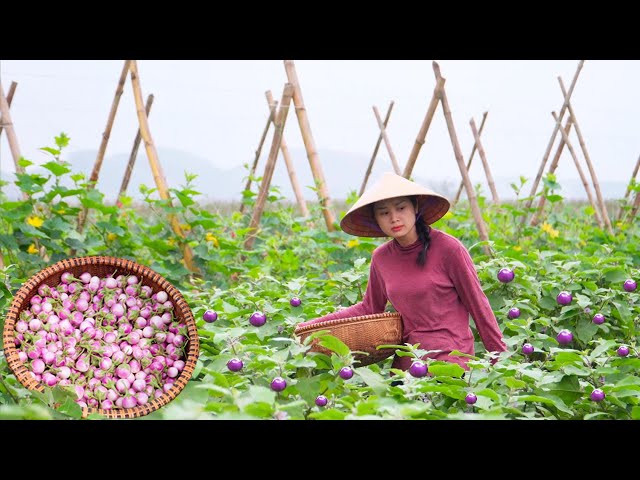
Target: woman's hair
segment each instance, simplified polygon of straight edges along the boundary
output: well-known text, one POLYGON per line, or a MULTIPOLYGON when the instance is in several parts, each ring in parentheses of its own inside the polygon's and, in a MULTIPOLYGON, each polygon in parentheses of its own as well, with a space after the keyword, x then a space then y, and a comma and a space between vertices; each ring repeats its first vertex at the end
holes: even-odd
MULTIPOLYGON (((416 213, 416 221, 415 225, 419 240, 420 240, 424 247, 421 248, 417 258, 417 264, 421 266, 425 265, 426 257, 426 253, 431 241, 430 236, 430 227, 425 224, 422 214, 420 213, 416 213)), ((418 212, 418 202, 416 196, 412 196, 410 197, 416 211, 418 212)))

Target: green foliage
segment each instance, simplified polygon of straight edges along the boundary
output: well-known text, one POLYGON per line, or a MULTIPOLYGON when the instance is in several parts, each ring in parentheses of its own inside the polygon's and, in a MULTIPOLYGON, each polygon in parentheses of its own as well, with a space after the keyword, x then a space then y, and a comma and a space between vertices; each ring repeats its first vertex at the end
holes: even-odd
MULTIPOLYGON (((521 197, 527 178, 512 186, 518 200, 495 206, 478 192, 493 255, 484 253, 468 202, 461 202, 434 226, 459 238, 471 252, 483 287, 509 347, 494 364, 488 357, 472 322, 477 347, 466 372, 456 364, 426 359, 430 375, 419 379, 391 367, 391 359, 361 367, 345 343, 323 331, 302 343, 293 333, 297 324, 361 301, 367 284, 371 252, 387 239, 356 238, 337 230, 327 231, 320 204, 309 204, 310 216, 302 219, 296 206, 284 202, 276 185, 271 187, 253 249, 244 249, 256 193, 244 192, 245 213, 220 211, 217 206, 202 206, 192 185, 195 174, 185 174, 184 184, 170 190, 172 201, 160 198, 156 189, 141 185, 142 203, 136 203, 125 195, 112 205, 62 158, 70 138, 61 133, 54 146, 41 149, 50 159, 41 166, 22 158, 25 173, 17 175, 13 183, 30 197, 9 202, 0 185, 0 250, 5 266, 0 271, 0 327, 15 293, 28 278, 51 263, 73 255, 105 255, 128 258, 152 268, 180 289, 193 312, 200 336, 201 354, 191 381, 176 399, 143 419, 498 419, 640 419, 640 366, 638 334, 640 291, 626 292, 621 286, 626 278, 640 279, 640 229, 637 223, 616 223, 614 236, 597 227, 592 206, 567 204, 557 192, 562 189, 553 175, 543 178, 543 190, 533 198, 521 197), (540 198, 547 200, 537 225, 522 221, 523 215, 535 212, 540 198), (503 285, 495 274, 505 265, 515 270, 515 281, 503 285), (190 246, 199 276, 185 268, 183 247, 190 246), (574 333, 572 344, 559 346, 555 335, 564 328, 574 333), (248 319, 257 309, 267 315, 266 325, 254 328, 248 319), (278 394, 270 389, 270 381, 278 375, 287 381, 287 388, 278 394), (562 289, 573 293, 572 304, 560 307, 555 298, 562 289), (240 372, 230 372, 225 364, 236 356, 245 364, 240 372), (606 393, 605 401, 596 404, 588 396, 597 387, 606 393), (207 324, 201 317, 208 308, 218 312, 218 321, 207 324), (89 207, 85 228, 78 232, 77 221, 83 207, 89 207), (353 366, 355 375, 347 381, 337 375, 343 366, 353 366), (313 339, 328 349, 330 354, 308 352, 313 339), (526 357, 520 350, 524 342, 534 345, 534 353, 526 357), (615 352, 620 345, 628 345, 632 353, 622 358, 615 352), (509 319, 506 314, 512 306, 521 309, 520 318, 509 319), (170 224, 175 216, 185 237, 177 236, 170 224), (472 407, 463 400, 470 391, 479 397, 472 407), (314 400, 321 394, 329 398, 326 407, 318 407, 314 400), (602 313, 606 320, 601 326, 592 323, 594 313, 602 313), (298 308, 288 301, 295 295, 303 300, 298 308)), ((70 392, 56 387, 39 394, 22 388, 0 353, 0 418, 48 419, 79 418, 81 413, 70 392)), ((395 345, 397 355, 418 358, 428 354, 417 345, 395 345)), ((339 216, 357 199, 352 191, 339 216)), ((621 203, 623 213, 630 209, 621 203)))

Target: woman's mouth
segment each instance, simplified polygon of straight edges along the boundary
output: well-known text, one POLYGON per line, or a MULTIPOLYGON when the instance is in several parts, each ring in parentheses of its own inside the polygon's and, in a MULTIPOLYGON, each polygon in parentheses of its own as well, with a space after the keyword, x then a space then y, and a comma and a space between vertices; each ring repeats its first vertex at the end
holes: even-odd
POLYGON ((401 230, 403 227, 403 225, 399 225, 401 226, 396 226, 391 228, 391 229, 393 232, 397 232, 401 230))

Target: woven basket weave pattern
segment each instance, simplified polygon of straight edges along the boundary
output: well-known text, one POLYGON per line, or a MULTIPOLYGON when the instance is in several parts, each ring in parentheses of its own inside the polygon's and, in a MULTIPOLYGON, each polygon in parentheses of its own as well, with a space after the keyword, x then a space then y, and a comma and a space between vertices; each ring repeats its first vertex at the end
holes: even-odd
POLYGON ((78 257, 63 260, 40 271, 25 282, 15 295, 6 318, 3 333, 3 342, 5 354, 9 367, 22 385, 29 389, 44 392, 44 385, 35 380, 28 369, 19 359, 14 340, 16 323, 19 319, 20 312, 30 307, 30 298, 36 294, 39 286, 43 284, 53 287, 61 283, 61 274, 67 271, 77 277, 85 271, 100 277, 135 274, 139 277, 141 285, 149 285, 154 292, 164 289, 173 305, 174 315, 180 323, 186 324, 188 336, 185 363, 183 370, 167 392, 157 398, 149 399, 147 404, 125 409, 117 408, 110 410, 88 407, 83 407, 83 419, 94 412, 110 418, 133 418, 147 415, 167 404, 181 392, 193 374, 199 354, 199 342, 196 324, 192 312, 181 293, 160 275, 149 268, 126 259, 102 256, 78 257))
MULTIPOLYGON (((329 330, 330 334, 338 338, 353 351, 360 351, 368 353, 367 355, 357 353, 353 356, 364 366, 381 361, 394 354, 394 348, 376 349, 378 345, 392 344, 397 345, 402 343, 402 323, 400 313, 395 313, 385 312, 385 313, 331 320, 296 327, 295 334, 301 337, 301 342, 311 334, 323 330, 329 330)), ((324 353, 330 355, 331 351, 318 344, 318 339, 313 339, 311 351, 324 353)))

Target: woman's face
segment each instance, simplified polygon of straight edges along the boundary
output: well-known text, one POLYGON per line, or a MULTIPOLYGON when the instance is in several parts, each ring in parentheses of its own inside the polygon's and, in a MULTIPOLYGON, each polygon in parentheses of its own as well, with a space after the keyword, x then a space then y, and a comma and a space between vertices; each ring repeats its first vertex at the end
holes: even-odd
POLYGON ((380 201, 374 204, 374 217, 382 231, 388 236, 396 239, 402 245, 409 245, 417 241, 418 235, 415 227, 416 219, 416 214, 414 206, 409 197, 397 197, 380 201))

